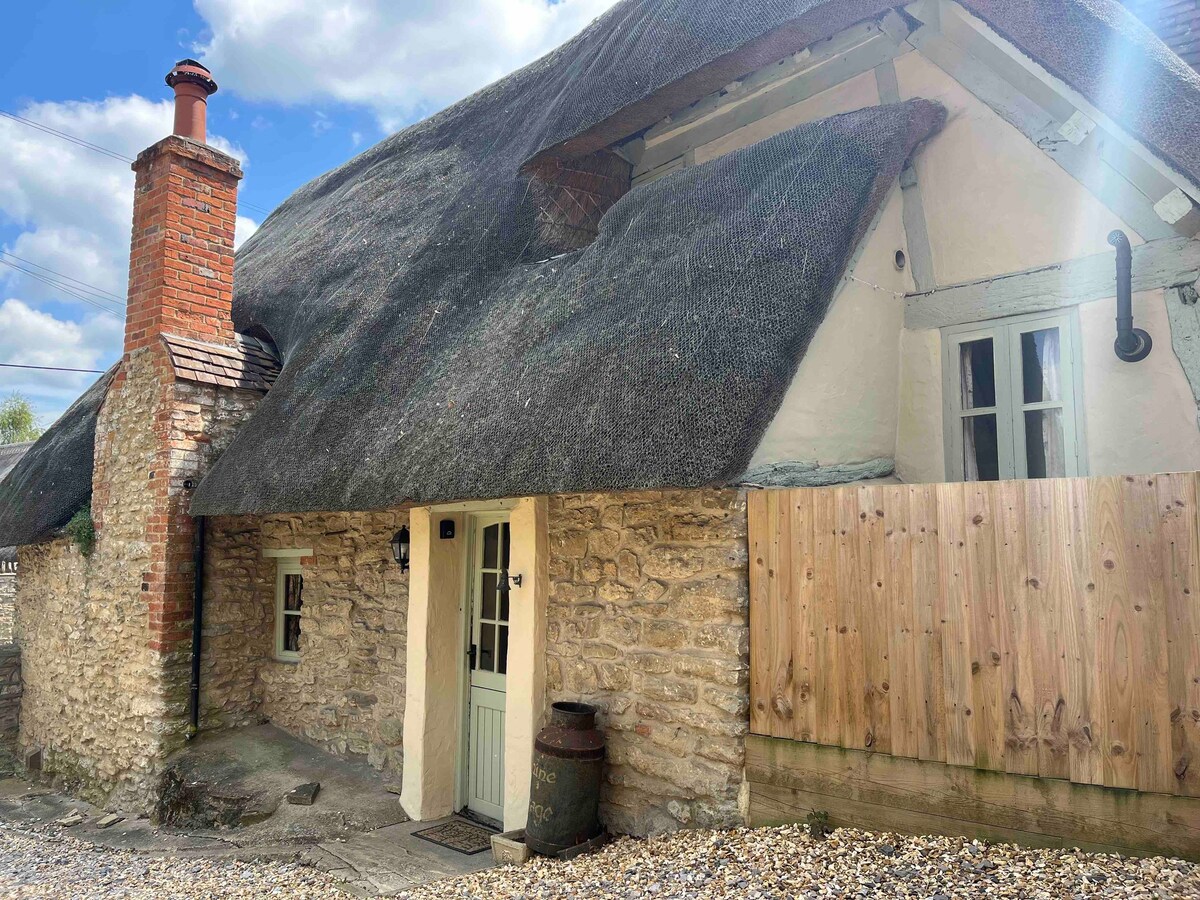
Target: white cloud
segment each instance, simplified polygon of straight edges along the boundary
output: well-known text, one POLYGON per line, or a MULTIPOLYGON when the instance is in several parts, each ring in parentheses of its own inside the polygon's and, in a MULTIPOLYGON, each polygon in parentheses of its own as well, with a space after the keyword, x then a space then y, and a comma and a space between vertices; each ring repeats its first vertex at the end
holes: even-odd
MULTIPOLYGON (((0 221, 16 226, 17 234, 0 248, 12 255, 0 258, 28 270, 25 274, 8 265, 0 266, 0 285, 8 298, 0 308, 0 361, 103 369, 119 355, 127 277, 134 180, 129 163, 108 157, 8 118, 0 120, 0 221), (35 276, 75 279, 68 290, 46 284, 35 276), (109 313, 100 312, 94 304, 108 307, 109 313)), ((152 101, 136 95, 95 102, 33 103, 18 111, 23 118, 131 157, 171 132, 172 101, 152 101)), ((54 397, 68 401, 94 377, 24 372, 19 383, 49 404, 54 397)), ((239 244, 257 228, 255 220, 238 216, 235 241, 239 244)), ((209 142, 230 155, 245 157, 240 148, 215 135, 209 142)), ((5 369, 0 377, 0 393, 8 393, 16 369, 5 369)), ((42 410, 52 418, 67 405, 64 401, 56 409, 42 410)))
MULTIPOLYGON (((0 360, 13 364, 88 369, 106 369, 113 359, 113 346, 120 348, 123 328, 121 320, 97 313, 78 322, 61 320, 36 309, 19 299, 9 298, 0 303, 0 360)), ((98 376, 94 374, 3 368, 0 372, 0 399, 15 391, 30 399, 42 425, 49 425, 98 376)))
POLYGON ((284 0, 195 0, 195 7, 211 29, 211 38, 198 49, 220 83, 251 99, 298 103, 333 100, 372 108, 388 131, 415 115, 431 112, 493 81, 559 45, 612 5, 616 0, 448 0, 284 0))

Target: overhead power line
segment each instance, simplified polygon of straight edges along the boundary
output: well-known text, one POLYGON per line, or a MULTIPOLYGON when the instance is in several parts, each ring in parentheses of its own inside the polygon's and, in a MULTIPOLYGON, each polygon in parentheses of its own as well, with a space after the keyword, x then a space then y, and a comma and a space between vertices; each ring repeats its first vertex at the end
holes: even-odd
POLYGON ((97 370, 78 368, 30 365, 22 364, 0 363, 0 367, 9 368, 28 369, 46 371, 77 373, 103 374, 105 370, 97 370))
MULTIPOLYGON (((77 136, 50 127, 32 120, 4 110, 0 110, 0 117, 6 118, 73 144, 121 162, 134 163, 134 159, 118 152, 93 143, 77 136)), ((245 201, 239 200, 239 206, 257 211, 269 215, 273 210, 245 201)))
POLYGON ((88 289, 88 292, 107 297, 122 305, 126 302, 126 298, 84 281, 54 270, 1 249, 0 255, 6 256, 43 271, 61 280, 74 283, 88 289))
POLYGON ((62 283, 4 259, 0 259, 0 265, 8 266, 55 289, 75 298, 107 314, 119 319, 124 319, 123 314, 95 299, 72 289, 62 283))

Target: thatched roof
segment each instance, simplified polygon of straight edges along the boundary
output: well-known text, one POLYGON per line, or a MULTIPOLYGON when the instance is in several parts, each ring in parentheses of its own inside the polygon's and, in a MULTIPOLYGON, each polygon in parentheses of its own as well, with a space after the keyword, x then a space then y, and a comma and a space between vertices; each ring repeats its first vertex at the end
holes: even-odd
MULTIPOLYGON (((298 190, 239 252, 233 310, 238 329, 266 328, 282 352, 285 364, 277 384, 196 492, 193 510, 202 513, 372 508, 396 504, 567 490, 702 485, 738 477, 822 317, 849 254, 912 146, 937 126, 939 110, 912 102, 815 123, 628 193, 608 212, 591 247, 545 263, 529 176, 549 160, 591 153, 748 72, 894 6, 885 0, 624 0, 560 50, 391 139, 298 190)), ((1181 172, 1200 181, 1200 80, 1114 0, 963 0, 965 6, 1099 106, 1181 172), (1109 83, 1114 53, 1122 59, 1123 83, 1109 83)))
POLYGON ((17 463, 0 482, 0 544, 24 545, 37 542, 64 526, 74 514, 89 503, 91 495, 96 419, 103 399, 116 368, 115 366, 96 382, 25 452, 17 463))

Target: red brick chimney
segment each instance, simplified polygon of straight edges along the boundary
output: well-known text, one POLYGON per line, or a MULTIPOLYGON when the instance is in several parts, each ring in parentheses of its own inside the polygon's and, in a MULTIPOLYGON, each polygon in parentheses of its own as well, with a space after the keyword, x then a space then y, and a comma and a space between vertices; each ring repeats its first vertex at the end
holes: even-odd
POLYGON ((133 166, 136 178, 125 345, 126 354, 157 342, 163 332, 200 340, 232 343, 234 339, 231 317, 234 237, 238 183, 242 174, 238 161, 204 144, 207 98, 218 89, 208 70, 194 60, 181 60, 165 78, 175 92, 175 133, 140 153, 133 166))

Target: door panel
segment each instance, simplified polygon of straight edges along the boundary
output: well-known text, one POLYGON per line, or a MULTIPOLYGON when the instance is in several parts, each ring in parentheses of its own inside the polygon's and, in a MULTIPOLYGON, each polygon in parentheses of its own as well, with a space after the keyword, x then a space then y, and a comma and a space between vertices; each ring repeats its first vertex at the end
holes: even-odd
POLYGON ((499 591, 501 573, 507 570, 509 555, 509 526, 506 516, 479 516, 474 521, 474 533, 470 606, 470 641, 473 651, 469 656, 469 678, 466 792, 468 809, 494 820, 503 820, 504 745, 509 603, 508 595, 499 591))

